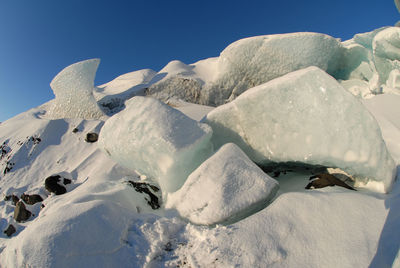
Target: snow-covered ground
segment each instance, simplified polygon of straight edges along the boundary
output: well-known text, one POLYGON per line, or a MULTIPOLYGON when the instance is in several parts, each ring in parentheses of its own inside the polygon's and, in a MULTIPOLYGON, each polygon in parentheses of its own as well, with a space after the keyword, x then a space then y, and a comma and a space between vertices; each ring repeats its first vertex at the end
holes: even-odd
MULTIPOLYGON (((324 35, 298 34, 240 40, 231 45, 217 58, 208 59, 189 65, 176 61, 170 63, 158 73, 151 70, 142 70, 123 75, 108 83, 93 89, 94 70, 79 83, 81 69, 66 68, 75 78, 67 74, 66 83, 58 76, 56 99, 21 114, 0 124, 0 230, 5 231, 11 224, 16 230, 13 234, 0 233, 0 267, 393 267, 400 267, 400 258, 396 259, 400 245, 400 182, 393 179, 399 176, 400 152, 400 98, 396 71, 398 62, 393 54, 400 55, 400 48, 387 45, 387 41, 397 40, 394 27, 356 36, 353 40, 341 43, 324 35), (300 79, 295 88, 298 96, 285 104, 293 84, 287 79, 288 89, 281 88, 282 76, 304 68, 293 63, 317 49, 320 39, 328 44, 321 49, 334 50, 327 54, 320 50, 306 65, 319 66, 333 76, 322 90, 318 78, 308 82, 300 79), (305 190, 311 176, 323 172, 343 172, 326 168, 339 167, 351 173, 345 182, 356 188, 357 192, 338 186, 305 190), (281 43, 285 53, 293 52, 289 63, 274 61, 281 71, 265 81, 260 79, 269 54, 277 55, 281 43), (19 197, 24 193, 30 195, 39 194, 43 200, 35 204, 23 202, 31 214, 27 220, 17 221, 15 215, 17 211, 12 195, 19 197), (62 91, 70 84, 78 84, 96 112, 85 113, 83 105, 73 105, 75 96, 69 96, 62 91), (218 110, 235 110, 231 117, 222 117, 221 121, 231 128, 228 133, 207 124, 208 114, 216 114, 218 110), (270 161, 290 161, 283 157, 296 155, 303 157, 311 152, 318 156, 310 162, 293 159, 298 165, 271 165, 270 161), (60 175, 60 186, 65 187, 67 193, 59 195, 49 192, 46 178, 54 175, 60 175), (309 121, 301 121, 307 113, 304 109, 312 106, 318 111, 319 129, 309 130, 309 121), (236 99, 236 94, 248 89, 246 93, 232 102, 217 108, 201 105, 203 90, 214 99, 206 103, 219 104, 236 99), (339 147, 344 153, 331 161, 322 161, 321 152, 331 156, 332 151, 328 145, 339 147), (305 40, 305 53, 298 53, 293 48, 299 40, 305 40), (389 193, 381 193, 371 184, 379 184, 384 179, 389 193), (257 111, 244 113, 239 111, 240 102, 257 111), (279 150, 269 156, 261 141, 279 150), (297 143, 305 139, 318 140, 309 147, 297 143), (88 133, 100 134, 100 142, 91 142, 88 133), (338 52, 348 61, 331 62, 338 52), (264 133, 251 130, 249 116, 253 125, 265 129, 264 133), (219 145, 211 142, 211 132, 218 134, 219 145), (165 101, 149 100, 143 95, 151 95, 165 101), (282 131, 280 121, 287 123, 289 131, 282 131), (332 102, 321 107, 324 96, 332 102), (277 101, 263 101, 264 94, 277 101), (314 100, 315 88, 322 95, 314 100), (328 58, 322 62, 319 56, 322 52, 328 58), (294 106, 299 109, 290 114, 288 109, 294 106), (351 147, 354 154, 345 156, 351 147), (341 136, 330 135, 330 129, 341 136), (367 152, 367 161, 360 152, 367 152), (385 53, 385 48, 390 48, 391 54, 385 53), (250 159, 260 165, 267 174, 250 159)), ((98 60, 74 66, 90 65, 97 68, 98 60)), ((322 70, 312 67, 312 71, 328 77, 322 70)))

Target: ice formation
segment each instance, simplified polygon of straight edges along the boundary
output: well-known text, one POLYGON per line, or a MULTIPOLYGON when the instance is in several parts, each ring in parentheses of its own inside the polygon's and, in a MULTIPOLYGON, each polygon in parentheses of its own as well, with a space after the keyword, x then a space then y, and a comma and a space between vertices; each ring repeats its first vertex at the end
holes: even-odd
POLYGON ((378 181, 382 187, 376 190, 388 192, 394 179, 395 164, 387 150, 378 125, 375 119, 358 100, 340 86, 335 79, 316 67, 310 67, 286 75, 247 91, 231 103, 218 107, 207 115, 204 121, 213 128, 213 141, 216 148, 228 142, 233 142, 240 146, 252 160, 261 164, 266 164, 270 161, 277 162, 301 162, 309 164, 340 168, 350 174, 364 181, 378 181))
POLYGON ((341 55, 342 51, 340 42, 334 38, 327 35, 315 33, 293 33, 289 34, 268 35, 248 38, 237 41, 228 46, 221 54, 218 60, 218 75, 214 82, 204 87, 201 97, 201 103, 215 106, 222 104, 229 100, 233 99, 249 88, 256 86, 293 71, 310 66, 316 66, 330 73, 335 72, 341 60, 341 55))
POLYGON ((233 143, 229 143, 224 145, 212 156, 201 165, 190 175, 181 189, 176 192, 169 195, 167 206, 176 208, 181 215, 196 224, 210 225, 223 222, 230 222, 238 220, 249 215, 256 210, 264 208, 267 204, 274 196, 278 189, 278 182, 266 174, 247 157, 242 150, 233 143))
POLYGON ((374 56, 375 65, 380 77, 380 83, 385 83, 388 78, 390 72, 394 69, 400 69, 400 27, 390 27, 379 32, 374 38, 372 43, 374 56))
POLYGON ((153 98, 137 96, 126 102, 126 109, 108 119, 100 132, 99 145, 110 157, 126 168, 137 171, 158 181, 164 194, 178 190, 183 184, 190 173, 212 154, 213 148, 211 141, 212 131, 210 127, 191 119, 173 108, 153 98))
POLYGON ((68 118, 97 119, 103 116, 104 114, 97 104, 97 103, 93 95, 95 75, 100 61, 99 59, 92 59, 79 62, 71 65, 62 70, 52 81, 50 85, 55 95, 55 98, 51 107, 48 112, 49 117, 53 119, 68 118))

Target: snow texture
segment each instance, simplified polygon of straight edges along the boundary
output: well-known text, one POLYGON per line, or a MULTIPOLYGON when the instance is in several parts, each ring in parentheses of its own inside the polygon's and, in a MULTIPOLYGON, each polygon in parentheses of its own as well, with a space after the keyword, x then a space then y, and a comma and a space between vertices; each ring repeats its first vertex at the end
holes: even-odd
POLYGON ((52 81, 50 85, 55 95, 56 96, 52 106, 48 112, 49 117, 53 119, 70 118, 95 119, 101 118, 104 114, 97 104, 97 103, 93 95, 95 75, 100 61, 99 59, 92 59, 79 62, 71 65, 62 70, 52 81))
POLYGON ((290 34, 268 35, 248 38, 237 41, 230 45, 223 51, 218 59, 218 75, 214 82, 211 83, 203 89, 201 97, 201 103, 213 106, 220 105, 232 100, 248 89, 293 71, 310 66, 316 66, 330 73, 335 72, 341 60, 341 45, 339 41, 327 35, 315 33, 292 33, 290 34))
POLYGON ((147 97, 135 97, 128 101, 126 109, 107 120, 100 133, 99 140, 99 145, 102 150, 118 163, 125 167, 157 180, 164 194, 178 190, 183 184, 190 173, 212 154, 213 148, 210 140, 212 133, 211 127, 193 120, 171 107, 155 99, 147 97))
POLYGON ((253 212, 264 208, 276 193, 279 187, 277 181, 267 175, 246 156, 241 149, 234 144, 230 143, 223 146, 211 157, 207 160, 190 175, 185 183, 180 190, 168 196, 168 207, 175 207, 181 215, 196 224, 211 225, 218 223, 236 221, 247 216, 253 212))
POLYGON ((207 115, 204 121, 213 128, 213 141, 216 148, 228 142, 233 142, 240 146, 253 161, 262 164, 266 164, 270 161, 277 162, 300 162, 315 165, 321 165, 331 167, 338 167, 362 181, 367 182, 371 180, 380 182, 380 188, 375 190, 383 192, 389 191, 395 176, 395 164, 387 149, 382 137, 380 129, 375 119, 358 100, 337 83, 335 79, 316 67, 310 67, 289 74, 249 90, 231 103, 218 107, 207 115))

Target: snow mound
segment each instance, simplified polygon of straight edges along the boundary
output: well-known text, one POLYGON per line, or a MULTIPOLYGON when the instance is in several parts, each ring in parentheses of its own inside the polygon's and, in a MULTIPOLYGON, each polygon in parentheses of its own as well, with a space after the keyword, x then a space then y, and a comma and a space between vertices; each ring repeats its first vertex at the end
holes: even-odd
POLYGON ((92 59, 79 62, 71 65, 62 70, 52 81, 50 85, 56 97, 51 108, 48 112, 48 116, 53 119, 69 118, 98 119, 104 115, 102 111, 99 107, 93 95, 94 87, 94 80, 97 69, 101 59, 92 59))
POLYGON ((58 206, 42 211, 40 217, 33 222, 10 243, 2 255, 2 264, 12 267, 66 267, 70 266, 77 267, 89 267, 96 266, 100 263, 104 266, 113 266, 126 267, 137 261, 134 254, 128 254, 130 247, 122 242, 128 225, 134 220, 134 213, 128 211, 115 203, 96 200, 91 202, 75 203, 58 206))
POLYGON ((267 175, 246 156, 241 149, 234 144, 230 143, 222 147, 191 174, 180 190, 168 196, 168 207, 175 207, 181 215, 196 224, 212 225, 217 223, 226 222, 233 222, 249 215, 253 212, 265 207, 268 202, 273 198, 278 189, 278 182, 267 175))
POLYGON ((126 109, 107 120, 102 129, 99 136, 99 145, 102 150, 118 163, 127 168, 133 170, 157 180, 164 194, 178 190, 183 184, 190 173, 212 154, 213 148, 211 141, 212 131, 210 127, 193 120, 171 107, 155 99, 146 97, 135 97, 128 101, 126 109))
POLYGON ((227 101, 232 100, 248 89, 296 70, 311 66, 316 66, 330 73, 335 72, 341 58, 341 45, 339 41, 334 38, 327 35, 315 33, 299 33, 270 35, 247 38, 237 41, 228 46, 221 54, 218 60, 218 75, 214 81, 203 89, 201 97, 201 103, 215 106, 223 104, 227 101))
POLYGON ((380 129, 375 119, 358 100, 337 83, 335 79, 316 67, 310 67, 289 74, 249 90, 231 103, 216 108, 207 115, 204 121, 213 128, 213 143, 217 148, 228 142, 233 142, 240 146, 253 161, 262 164, 267 164, 271 161, 276 162, 299 162, 330 167, 337 167, 365 182, 372 181, 377 181, 381 188, 375 190, 385 192, 389 191, 395 176, 395 164, 387 149, 382 137, 380 129))

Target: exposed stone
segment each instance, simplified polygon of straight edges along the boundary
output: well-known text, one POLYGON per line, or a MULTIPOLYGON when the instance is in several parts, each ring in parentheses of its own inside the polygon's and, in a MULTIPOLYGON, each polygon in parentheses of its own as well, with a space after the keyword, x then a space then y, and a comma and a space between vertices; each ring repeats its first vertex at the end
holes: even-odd
POLYGON ((309 189, 311 189, 311 187, 316 188, 323 188, 329 186, 335 186, 335 185, 343 187, 352 190, 356 190, 334 176, 330 174, 319 174, 310 177, 310 180, 314 179, 316 179, 312 181, 304 188, 309 189))
POLYGON ((72 180, 65 178, 63 180, 63 184, 65 185, 73 183, 72 182, 72 180))
POLYGON ((89 143, 92 143, 97 142, 98 138, 98 134, 96 133, 87 133, 86 136, 85 141, 89 143))
POLYGON ((16 205, 14 212, 14 219, 18 222, 22 222, 28 220, 29 218, 32 214, 29 210, 26 209, 25 204, 21 201, 19 201, 16 205))
POLYGON ((72 131, 74 133, 76 133, 80 130, 78 128, 74 128, 72 131))
POLYGON ((39 195, 38 194, 28 195, 24 193, 24 194, 21 195, 21 199, 27 204, 29 205, 33 205, 39 202, 42 202, 43 200, 43 198, 39 195))
POLYGON ((10 224, 6 230, 5 229, 3 233, 4 233, 9 237, 16 232, 16 228, 12 225, 10 224))
POLYGON ((160 208, 159 198, 151 191, 158 192, 159 190, 159 188, 155 186, 144 182, 140 182, 128 181, 128 184, 132 186, 135 190, 136 191, 140 193, 144 193, 148 195, 150 199, 150 200, 145 197, 145 199, 147 202, 154 210, 160 208))
POLYGON ((66 188, 58 183, 59 181, 60 183, 61 176, 57 175, 56 175, 46 178, 45 182, 45 186, 46 190, 57 195, 60 195, 66 193, 66 188))

